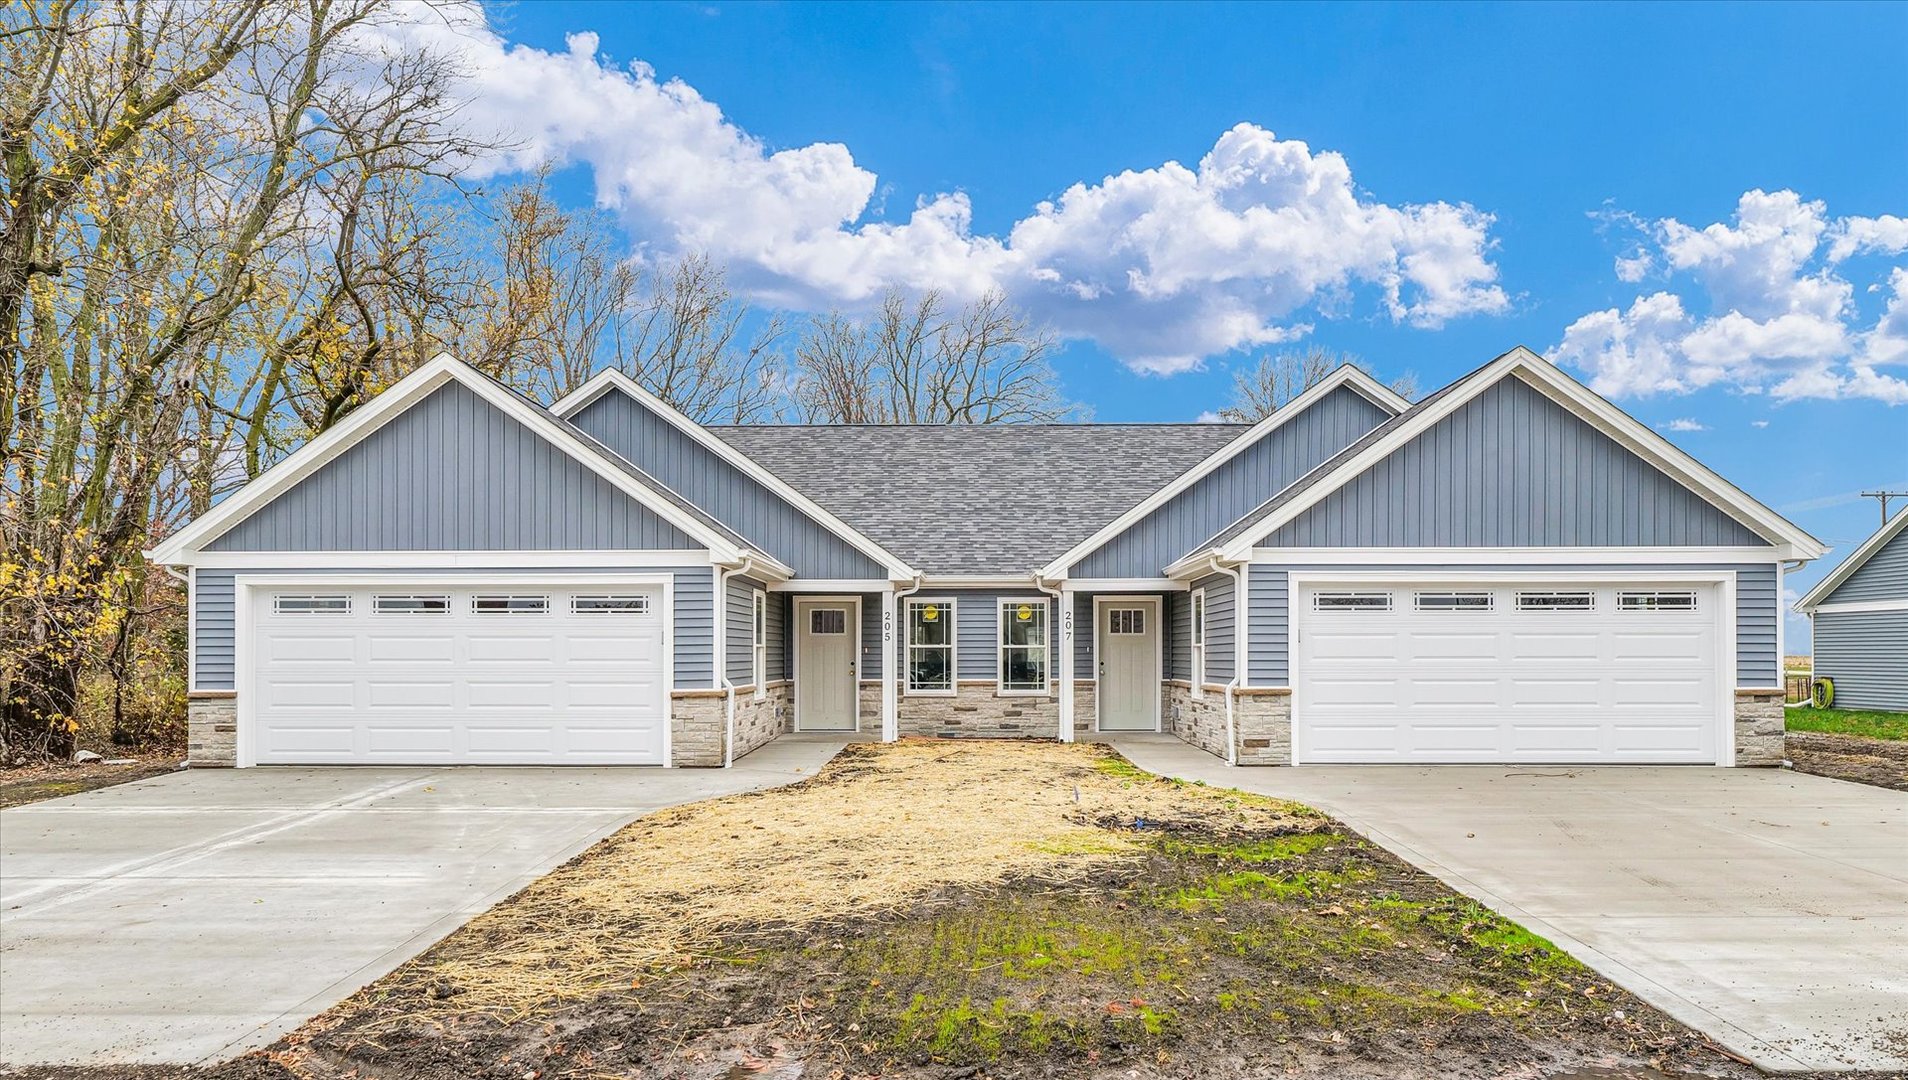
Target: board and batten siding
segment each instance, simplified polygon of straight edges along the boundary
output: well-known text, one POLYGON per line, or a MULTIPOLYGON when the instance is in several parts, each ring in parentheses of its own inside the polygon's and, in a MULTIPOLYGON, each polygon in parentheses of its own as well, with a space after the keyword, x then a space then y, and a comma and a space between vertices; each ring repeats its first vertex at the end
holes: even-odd
POLYGON ((1234 522, 1334 454, 1390 418, 1391 414, 1357 391, 1341 386, 1233 457, 1078 562, 1068 571, 1074 578, 1124 578, 1157 576, 1163 568, 1234 522))
MULTIPOLYGON (((362 576, 366 571, 359 569, 330 570, 307 568, 233 570, 201 567, 194 570, 193 641, 196 682, 194 690, 234 690, 235 686, 235 577, 239 575, 310 575, 316 582, 327 576, 362 576)), ((713 569, 706 564, 663 568, 629 568, 626 573, 669 574, 673 578, 674 624, 672 647, 675 689, 708 688, 714 685, 713 569)), ((505 575, 583 577, 593 572, 615 574, 617 569, 508 568, 482 571, 482 576, 505 575)), ((422 580, 450 575, 478 576, 472 572, 446 568, 407 568, 401 573, 422 580)))
POLYGON ((1908 711, 1908 611, 1858 612, 1816 612, 1813 617, 1813 675, 1833 680, 1835 691, 1834 706, 1840 708, 1908 711))
POLYGON ((321 551, 624 550, 695 550, 703 546, 579 461, 459 383, 451 381, 428 395, 213 540, 206 549, 219 552, 321 551))
POLYGON ((605 445, 805 577, 823 579, 887 579, 886 570, 851 545, 627 394, 611 389, 569 418, 571 422, 605 445))
POLYGON ((900 599, 897 604, 896 655, 905 690, 907 636, 910 605, 918 601, 953 602, 955 624, 956 677, 963 680, 995 680, 998 672, 999 605, 1004 599, 1046 609, 1048 621, 1049 682, 1058 684, 1058 609, 1050 595, 1020 590, 930 590, 900 599))
POLYGON ((1761 546, 1766 542, 1756 533, 1516 377, 1506 377, 1260 541, 1259 547, 1544 547, 1761 546))
MULTIPOLYGON (((1861 566, 1820 602, 1826 604, 1889 600, 1908 600, 1908 528, 1904 528, 1878 549, 1861 566)), ((1903 654, 1904 666, 1908 666, 1908 654, 1903 654)))
POLYGON ((1254 562, 1249 577, 1249 684, 1256 686, 1290 686, 1291 675, 1289 653, 1290 615, 1290 571, 1337 573, 1381 572, 1420 575, 1427 581, 1461 581, 1480 572, 1507 571, 1539 578, 1546 572, 1674 572, 1687 570, 1736 571, 1736 685, 1763 688, 1781 686, 1780 660, 1777 647, 1780 583, 1777 563, 1691 565, 1632 564, 1618 565, 1440 565, 1290 566, 1254 562))

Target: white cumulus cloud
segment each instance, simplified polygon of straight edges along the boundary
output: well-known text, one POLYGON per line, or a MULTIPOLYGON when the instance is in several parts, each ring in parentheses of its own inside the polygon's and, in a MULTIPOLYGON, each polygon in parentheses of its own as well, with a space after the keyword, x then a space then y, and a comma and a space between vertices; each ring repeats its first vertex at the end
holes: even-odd
POLYGON ((1684 417, 1673 419, 1657 426, 1663 429, 1674 432, 1700 432, 1709 430, 1707 425, 1693 418, 1684 417))
POLYGON ((592 33, 573 33, 561 52, 510 43, 491 28, 481 7, 415 7, 405 19, 378 28, 391 47, 452 54, 466 75, 464 115, 513 141, 514 149, 468 166, 474 177, 514 174, 544 163, 587 164, 599 197, 651 251, 699 250, 729 265, 735 282, 762 302, 799 309, 857 308, 889 288, 938 288, 965 300, 995 287, 1062 335, 1095 340, 1136 369, 1181 371, 1224 351, 1302 338, 1319 319, 1347 316, 1369 295, 1394 322, 1431 328, 1462 316, 1503 312, 1510 306, 1492 257, 1491 215, 1460 202, 1386 204, 1361 193, 1343 156, 1244 122, 1223 133, 1192 166, 1173 161, 1074 184, 1031 209, 1001 236, 975 233, 970 198, 960 191, 923 195, 904 220, 880 220, 879 179, 838 142, 774 148, 746 131, 687 83, 662 79, 644 63, 613 64, 592 33))
POLYGON ((1863 255, 1893 256, 1908 250, 1908 220, 1893 216, 1832 218, 1821 201, 1805 201, 1794 192, 1753 190, 1741 196, 1732 220, 1697 228, 1673 219, 1635 223, 1644 233, 1644 245, 1614 262, 1618 280, 1638 283, 1660 272, 1670 287, 1636 297, 1628 307, 1592 312, 1571 323, 1551 357, 1589 373, 1592 386, 1604 394, 1634 396, 1689 392, 1717 385, 1746 393, 1768 393, 1776 399, 1861 397, 1908 404, 1908 377, 1883 368, 1908 363, 1908 271, 1896 266, 1867 290, 1885 295, 1879 315, 1867 323, 1857 302, 1851 259, 1863 255))

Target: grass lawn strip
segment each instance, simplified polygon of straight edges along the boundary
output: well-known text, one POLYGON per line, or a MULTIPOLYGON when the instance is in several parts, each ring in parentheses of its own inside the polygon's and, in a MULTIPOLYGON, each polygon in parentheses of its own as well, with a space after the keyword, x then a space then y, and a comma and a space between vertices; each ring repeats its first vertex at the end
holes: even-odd
POLYGON ((916 740, 851 747, 813 781, 669 811, 633 824, 285 1040, 271 1052, 213 1071, 216 1077, 654 1077, 1229 1076, 1438 1077, 1544 1075, 1582 1065, 1662 1064, 1728 1076, 1754 1076, 1675 1023, 1540 940, 1302 806, 1152 777, 1102 746, 916 740))
POLYGON ((1897 741, 1908 740, 1908 713, 1815 708, 1802 706, 1786 709, 1786 725, 1789 730, 1844 735, 1870 739, 1897 741))

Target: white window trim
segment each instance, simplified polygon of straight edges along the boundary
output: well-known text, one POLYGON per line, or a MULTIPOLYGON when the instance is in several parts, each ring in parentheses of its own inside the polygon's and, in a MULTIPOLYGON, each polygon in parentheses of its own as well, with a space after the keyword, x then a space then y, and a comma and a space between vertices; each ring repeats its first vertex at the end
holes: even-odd
POLYGON ((766 696, 767 664, 767 593, 759 587, 752 590, 751 624, 750 628, 753 698, 758 701, 766 696))
POLYGON ((1207 590, 1203 587, 1192 590, 1189 626, 1191 667, 1189 673, 1192 697, 1199 698, 1205 697, 1206 650, 1207 630, 1206 622, 1207 602, 1207 590))
POLYGON ((1054 690, 1054 645, 1052 635, 1051 597, 1042 595, 1037 597, 996 597, 995 653, 996 667, 996 697, 1050 697, 1054 690), (1005 685, 1006 656, 1009 649, 1031 650, 1033 646, 1009 646, 1005 640, 1009 606, 1016 607, 1026 605, 1041 613, 1043 640, 1040 650, 1043 672, 1043 686, 1039 688, 1010 688, 1005 685))
POLYGON ((911 596, 906 598, 902 618, 901 688, 904 697, 957 697, 959 684, 959 648, 958 625, 959 611, 956 599, 951 597, 911 596), (912 683, 912 655, 915 648, 932 649, 945 648, 948 654, 949 684, 946 688, 915 688, 912 683), (948 641, 945 646, 925 645, 917 646, 912 640, 912 622, 915 608, 930 605, 941 607, 948 630, 948 641))

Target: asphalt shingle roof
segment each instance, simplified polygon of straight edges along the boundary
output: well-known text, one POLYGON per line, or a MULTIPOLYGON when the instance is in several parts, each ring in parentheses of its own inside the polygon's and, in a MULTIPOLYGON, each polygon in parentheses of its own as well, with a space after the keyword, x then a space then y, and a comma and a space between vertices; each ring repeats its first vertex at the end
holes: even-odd
POLYGON ((709 430, 830 512, 923 572, 1023 574, 1053 559, 1250 428, 1241 424, 1017 424, 1009 425, 779 425, 711 426, 709 430))

